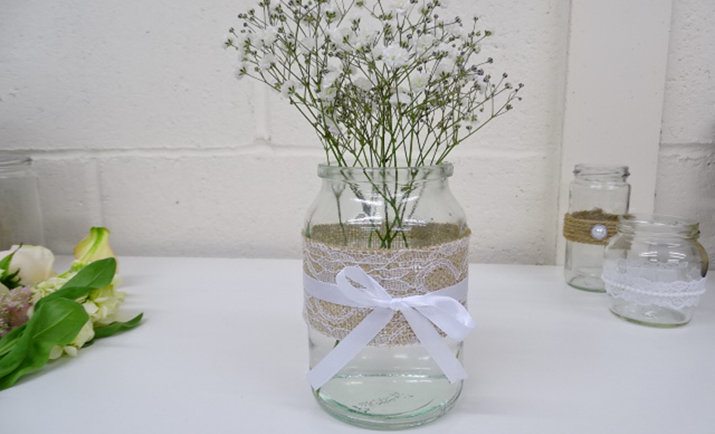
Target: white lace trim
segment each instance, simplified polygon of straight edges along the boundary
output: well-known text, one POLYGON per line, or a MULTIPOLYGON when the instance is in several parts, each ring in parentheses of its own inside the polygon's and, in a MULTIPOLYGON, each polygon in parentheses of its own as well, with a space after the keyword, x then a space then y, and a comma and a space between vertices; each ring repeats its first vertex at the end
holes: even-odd
POLYGON ((654 305, 679 310, 689 307, 694 307, 699 303, 700 297, 705 291, 705 278, 701 276, 701 270, 697 264, 683 263, 664 263, 652 262, 642 259, 604 260, 602 279, 605 284, 606 291, 612 296, 643 306, 654 305))
MULTIPOLYGON (((347 266, 359 266, 373 278, 392 296, 397 298, 423 294, 449 287, 467 279, 468 271, 468 254, 469 238, 465 237, 456 241, 426 248, 389 250, 384 249, 362 250, 324 244, 304 238, 304 271, 311 277, 321 282, 335 283, 335 276, 347 266)), ((316 299, 306 292, 304 296, 304 318, 310 326, 327 335, 340 340, 349 334, 372 309, 343 306, 316 299)), ((399 312, 370 344, 379 346, 416 344, 418 341, 404 317, 399 312)), ((465 304, 467 300, 459 300, 465 304)))

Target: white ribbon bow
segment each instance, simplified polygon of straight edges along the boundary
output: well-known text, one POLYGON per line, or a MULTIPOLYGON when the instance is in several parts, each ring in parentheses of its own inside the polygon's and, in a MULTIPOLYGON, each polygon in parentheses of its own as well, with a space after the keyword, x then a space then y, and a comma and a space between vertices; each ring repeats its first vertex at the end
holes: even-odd
POLYGON ((474 327, 474 322, 465 308, 458 300, 467 298, 467 279, 462 281, 456 285, 426 294, 399 298, 394 298, 376 281, 357 266, 351 266, 343 269, 336 277, 337 285, 318 281, 304 273, 304 285, 306 292, 317 299, 341 305, 374 309, 343 340, 308 373, 308 380, 314 389, 320 388, 353 359, 391 320, 396 312, 401 312, 408 322, 417 337, 451 383, 465 379, 467 374, 463 367, 431 323, 437 326, 450 337, 461 342, 474 327), (362 287, 355 287, 350 281, 357 283, 362 287))

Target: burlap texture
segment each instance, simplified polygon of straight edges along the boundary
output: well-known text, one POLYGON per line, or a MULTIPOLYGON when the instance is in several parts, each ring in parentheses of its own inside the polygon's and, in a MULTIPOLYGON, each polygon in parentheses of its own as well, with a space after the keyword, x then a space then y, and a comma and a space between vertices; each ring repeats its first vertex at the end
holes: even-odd
POLYGON ((602 209, 596 208, 589 211, 581 211, 565 214, 564 219, 563 235, 566 239, 577 243, 599 245, 606 245, 612 236, 616 235, 616 229, 619 215, 606 213, 602 209), (592 228, 597 225, 603 225, 607 230, 607 236, 600 240, 593 237, 591 233, 592 228))
MULTIPOLYGON (((382 286, 394 297, 403 297, 428 293, 452 286, 467 278, 468 272, 468 262, 469 230, 460 237, 460 228, 454 225, 433 224, 411 230, 407 239, 408 246, 418 245, 424 247, 404 248, 404 238, 401 247, 389 249, 377 249, 365 247, 374 243, 369 232, 357 230, 353 233, 346 233, 337 225, 327 225, 312 228, 312 235, 320 234, 320 242, 304 236, 304 271, 311 277, 322 282, 335 283, 335 276, 346 266, 359 266, 382 286)), ((340 341, 370 313, 371 309, 343 306, 316 299, 305 293, 304 317, 307 323, 316 330, 340 341)), ((388 324, 369 345, 406 345, 419 342, 402 314, 398 312, 388 324)))

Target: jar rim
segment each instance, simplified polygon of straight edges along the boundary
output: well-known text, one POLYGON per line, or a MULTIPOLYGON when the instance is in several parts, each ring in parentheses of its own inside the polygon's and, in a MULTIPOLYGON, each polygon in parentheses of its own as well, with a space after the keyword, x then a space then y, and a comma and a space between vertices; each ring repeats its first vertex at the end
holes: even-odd
POLYGON ((639 213, 637 214, 628 214, 620 216, 618 221, 617 230, 620 233, 630 234, 641 233, 657 236, 677 236, 696 239, 700 234, 698 222, 691 219, 675 216, 659 214, 653 214, 639 213))
POLYGON ((394 180, 399 179, 419 178, 419 180, 434 180, 447 178, 452 176, 454 169, 453 164, 448 162, 444 162, 437 165, 420 166, 376 167, 364 167, 356 166, 350 167, 338 166, 322 163, 318 165, 318 176, 323 179, 329 179, 337 177, 357 182, 364 181, 388 179, 394 180))
POLYGON ((577 175, 598 176, 613 176, 626 177, 630 175, 628 165, 600 164, 591 164, 581 163, 574 166, 573 174, 577 175))

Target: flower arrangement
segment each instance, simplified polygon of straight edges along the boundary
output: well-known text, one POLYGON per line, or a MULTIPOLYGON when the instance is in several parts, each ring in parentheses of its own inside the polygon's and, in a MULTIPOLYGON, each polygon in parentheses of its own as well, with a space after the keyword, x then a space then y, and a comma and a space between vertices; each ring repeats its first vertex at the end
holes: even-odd
POLYGON ((90 344, 97 339, 110 336, 120 331, 136 327, 142 319, 142 313, 127 322, 112 321, 126 295, 116 289, 121 279, 116 273, 117 263, 109 243, 109 231, 104 228, 92 228, 89 235, 76 246, 74 251, 75 259, 68 270, 58 276, 54 269, 54 257, 51 251, 41 246, 14 246, 8 251, 0 252, 0 390, 11 387, 22 375, 41 368, 50 360, 56 359, 64 355, 76 356, 79 349, 90 344))
POLYGON ((493 58, 479 58, 481 42, 492 33, 477 28, 477 18, 465 23, 460 17, 448 18, 443 0, 262 0, 256 9, 237 15, 242 23, 238 29, 232 28, 224 45, 238 51, 238 76, 251 78, 266 84, 283 95, 315 129, 325 151, 328 164, 363 167, 413 167, 441 164, 454 148, 494 119, 509 111, 523 85, 507 82, 507 74, 492 75, 487 69, 493 58))

